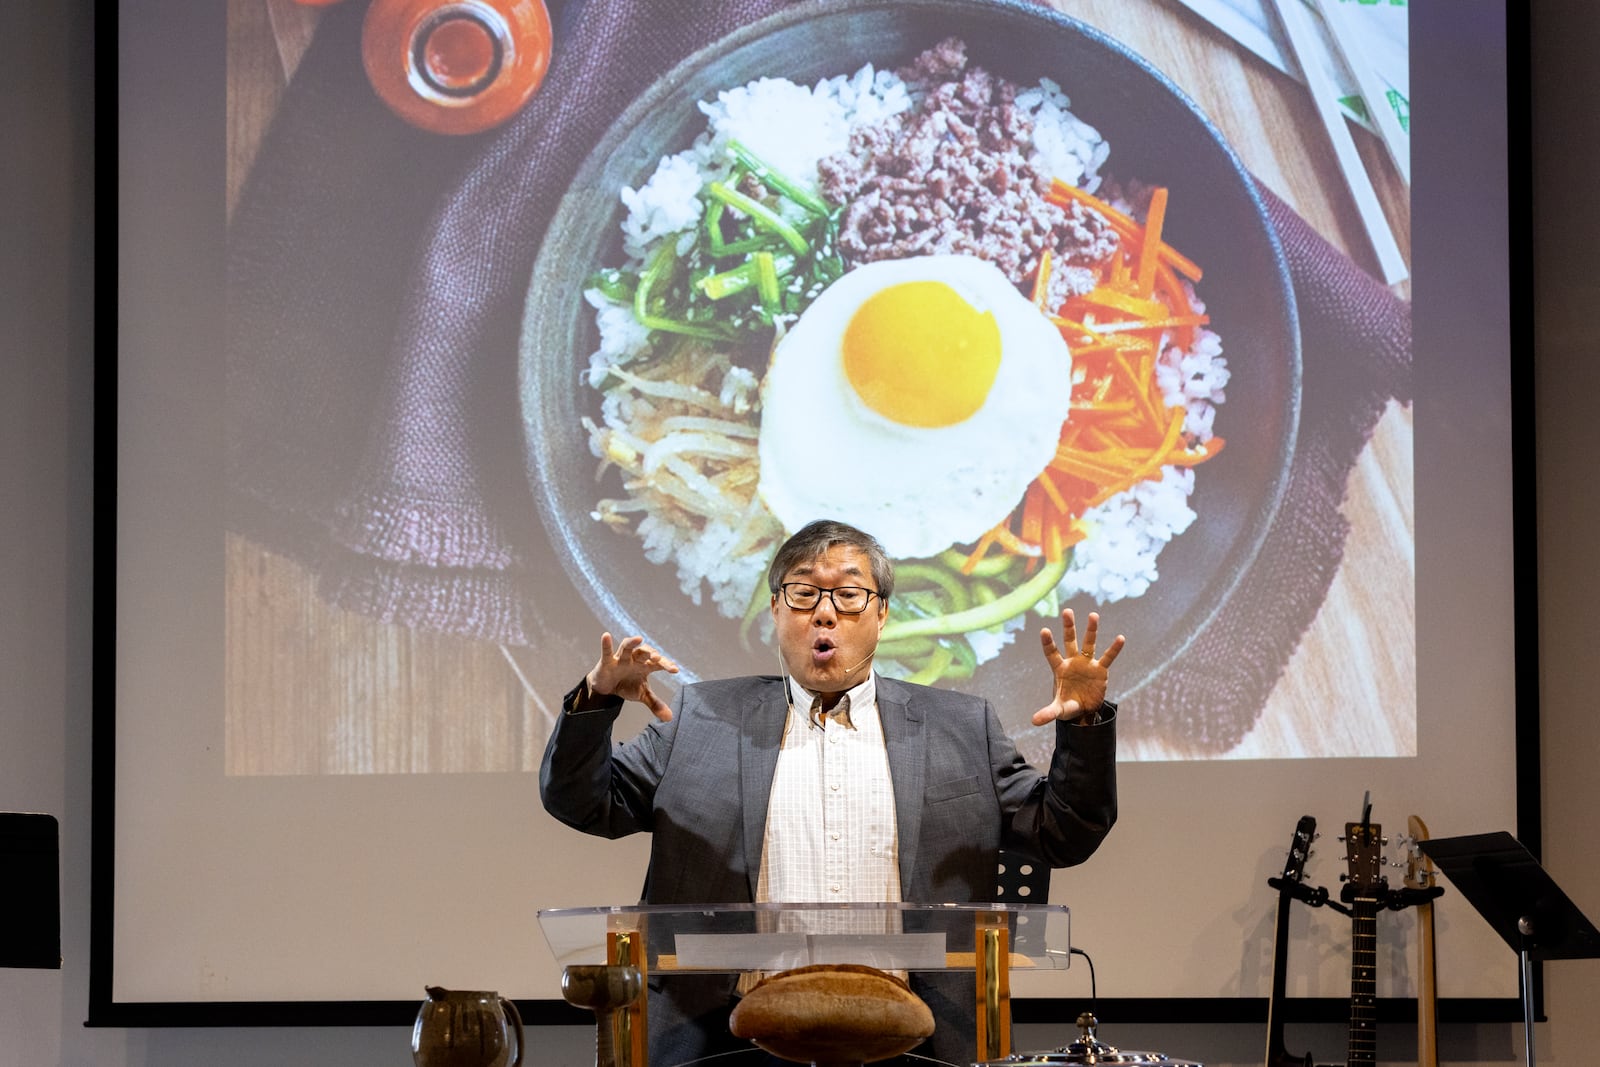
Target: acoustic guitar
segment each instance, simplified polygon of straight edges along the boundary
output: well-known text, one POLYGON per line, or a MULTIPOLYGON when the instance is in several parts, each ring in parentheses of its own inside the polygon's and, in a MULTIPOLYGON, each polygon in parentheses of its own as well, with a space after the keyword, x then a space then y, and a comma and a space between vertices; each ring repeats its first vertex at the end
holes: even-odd
MULTIPOLYGON (((1433 905, 1430 899, 1424 899, 1416 905, 1418 932, 1417 1000, 1418 1018, 1417 1042, 1419 1067, 1438 1067, 1436 991, 1436 961, 1434 937, 1433 905)), ((1404 885, 1411 890, 1430 890, 1436 885, 1436 875, 1432 862, 1420 851, 1420 842, 1428 840, 1428 828, 1419 816, 1411 815, 1408 820, 1409 846, 1404 885)))
POLYGON ((1351 988, 1347 1067, 1376 1067, 1376 975, 1377 915, 1388 897, 1387 880, 1381 874, 1383 841, 1380 826, 1370 822, 1370 805, 1365 805, 1361 823, 1346 823, 1348 875, 1340 896, 1349 906, 1352 923, 1351 988))
POLYGON ((1308 899, 1319 893, 1325 896, 1326 890, 1310 890, 1303 884, 1304 870, 1315 833, 1315 819, 1308 814, 1298 820, 1281 876, 1268 879, 1269 884, 1279 891, 1275 930, 1272 981, 1268 1009, 1265 1067, 1313 1067, 1313 1056, 1308 1052, 1303 1057, 1288 1053, 1284 1041, 1283 1010, 1286 999, 1286 978, 1291 906, 1294 898, 1308 899))

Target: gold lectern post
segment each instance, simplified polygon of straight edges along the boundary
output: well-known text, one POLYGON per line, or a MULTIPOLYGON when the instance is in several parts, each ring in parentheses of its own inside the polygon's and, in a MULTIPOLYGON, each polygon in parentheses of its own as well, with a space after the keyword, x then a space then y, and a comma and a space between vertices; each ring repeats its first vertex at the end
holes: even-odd
MULTIPOLYGON (((647 996, 642 994, 613 1017, 613 1036, 619 1067, 647 1067, 648 1055, 647 996)), ((643 927, 644 916, 639 916, 640 928, 632 930, 610 930, 607 934, 607 964, 631 966, 639 971, 642 990, 649 980, 643 927)))
POLYGON ((1010 934, 1006 915, 998 913, 981 913, 975 922, 977 1021, 976 1045, 980 1060, 990 1061, 1002 1059, 1010 1054, 1010 934))

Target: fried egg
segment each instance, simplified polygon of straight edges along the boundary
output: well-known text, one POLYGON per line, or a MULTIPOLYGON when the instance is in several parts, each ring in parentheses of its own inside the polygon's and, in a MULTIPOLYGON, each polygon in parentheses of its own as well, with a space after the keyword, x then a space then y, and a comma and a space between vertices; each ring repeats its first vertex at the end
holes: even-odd
POLYGON ((1071 354, 1058 329, 991 263, 971 256, 938 255, 867 263, 835 280, 776 343, 763 385, 759 444, 761 500, 788 531, 820 517, 845 521, 874 535, 894 558, 926 558, 954 545, 970 543, 1008 516, 1030 484, 1053 458, 1070 403, 1071 354))

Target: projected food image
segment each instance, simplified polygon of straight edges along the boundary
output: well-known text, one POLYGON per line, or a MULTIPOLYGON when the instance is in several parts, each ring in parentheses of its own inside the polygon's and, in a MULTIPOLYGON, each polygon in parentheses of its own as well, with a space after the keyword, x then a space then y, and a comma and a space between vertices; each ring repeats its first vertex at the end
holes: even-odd
POLYGON ((622 258, 598 265, 585 290, 599 340, 584 377, 592 399, 582 424, 600 471, 591 520, 637 542, 638 553, 674 574, 686 615, 705 602, 737 624, 747 646, 761 643, 768 599, 764 572, 778 541, 811 518, 834 517, 873 531, 897 560, 897 588, 876 666, 889 675, 957 685, 1064 603, 1111 604, 1144 596, 1162 579, 1161 553, 1197 519, 1191 496, 1224 446, 1227 324, 1208 317, 1198 249, 1175 248, 1164 236, 1167 219, 1206 208, 1117 169, 1115 147, 1070 108, 1071 84, 1010 81, 969 58, 965 41, 949 37, 894 70, 868 65, 807 86, 772 77, 730 86, 699 104, 705 127, 690 145, 661 159, 641 184, 618 191, 624 208, 622 258))

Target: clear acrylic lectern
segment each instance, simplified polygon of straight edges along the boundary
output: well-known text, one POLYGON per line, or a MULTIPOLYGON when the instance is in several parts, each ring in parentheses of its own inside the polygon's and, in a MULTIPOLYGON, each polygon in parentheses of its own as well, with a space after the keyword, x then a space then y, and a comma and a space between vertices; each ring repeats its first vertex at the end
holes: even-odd
MULTIPOLYGON (((861 964, 892 972, 969 971, 975 974, 978 1058, 995 1060, 1010 1055, 1010 973, 1013 968, 1065 970, 1070 960, 1069 910, 1065 905, 846 903, 842 904, 742 904, 683 906, 647 905, 552 909, 538 911, 541 929, 564 976, 594 966, 635 967, 641 979, 664 973, 769 973, 815 964, 861 964)), ((613 1045, 621 1067, 646 1067, 647 997, 640 995, 610 1011, 596 1008, 603 1045, 613 1045)))

